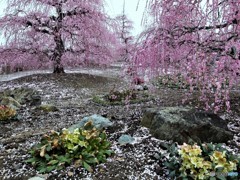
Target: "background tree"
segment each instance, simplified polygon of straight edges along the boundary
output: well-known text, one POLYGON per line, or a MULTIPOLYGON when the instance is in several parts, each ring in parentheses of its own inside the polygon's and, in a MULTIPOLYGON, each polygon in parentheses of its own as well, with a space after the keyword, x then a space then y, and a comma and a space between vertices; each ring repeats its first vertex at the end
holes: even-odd
POLYGON ((120 40, 120 45, 118 49, 118 52, 121 60, 123 60, 126 62, 128 62, 131 54, 132 54, 133 48, 133 39, 134 39, 132 35, 131 34, 131 30, 133 30, 133 23, 132 21, 128 19, 127 15, 125 13, 125 1, 124 1, 122 14, 117 16, 115 19, 117 24, 117 36, 120 40))
POLYGON ((114 45, 111 44, 115 42, 115 37, 111 31, 111 27, 109 27, 108 18, 104 13, 103 0, 93 0, 89 1, 83 0, 8 0, 8 4, 5 16, 0 19, 0 27, 6 39, 6 43, 0 50, 1 58, 0 63, 7 63, 13 68, 17 66, 21 66, 25 69, 32 69, 49 67, 53 67, 53 73, 64 73, 64 66, 71 66, 73 67, 92 64, 108 64, 112 59, 114 45))
POLYGON ((160 0, 149 0, 148 9, 153 19, 152 28, 147 29, 141 36, 142 44, 138 49, 134 58, 135 65, 141 70, 151 69, 151 75, 156 76, 163 74, 170 73, 173 75, 181 75, 184 80, 190 85, 190 91, 193 92, 194 87, 201 91, 199 98, 200 101, 204 102, 207 109, 214 107, 216 112, 224 106, 230 109, 229 96, 230 90, 236 82, 240 69, 240 0, 160 0), (211 99, 213 96, 213 102, 211 99))

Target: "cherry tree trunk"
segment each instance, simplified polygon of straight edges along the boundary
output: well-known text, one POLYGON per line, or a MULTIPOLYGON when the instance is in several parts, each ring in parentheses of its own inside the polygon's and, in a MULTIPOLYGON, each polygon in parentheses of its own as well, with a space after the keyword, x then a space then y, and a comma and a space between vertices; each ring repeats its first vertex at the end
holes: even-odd
POLYGON ((56 34, 58 35, 55 35, 54 40, 56 44, 56 47, 55 47, 52 59, 53 60, 54 68, 53 73, 59 73, 57 74, 64 73, 65 73, 64 70, 63 66, 61 62, 62 56, 64 52, 65 46, 64 48, 64 43, 61 37, 62 36, 57 33, 56 34))
POLYGON ((58 74, 65 73, 64 68, 61 66, 54 66, 53 74, 54 73, 58 74))

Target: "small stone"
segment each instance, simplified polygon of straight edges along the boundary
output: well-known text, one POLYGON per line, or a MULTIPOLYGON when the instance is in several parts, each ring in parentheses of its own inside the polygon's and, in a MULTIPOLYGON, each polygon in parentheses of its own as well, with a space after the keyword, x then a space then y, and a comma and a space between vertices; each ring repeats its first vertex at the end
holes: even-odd
POLYGON ((54 112, 58 111, 58 108, 56 106, 52 105, 49 105, 45 104, 47 105, 42 105, 38 107, 39 109, 45 112, 54 112))
POLYGON ((118 142, 120 145, 124 145, 133 143, 135 139, 132 137, 128 135, 122 135, 118 140, 118 142))
POLYGON ((158 165, 156 165, 155 170, 156 174, 160 175, 163 174, 163 169, 158 165))
POLYGON ((143 90, 148 90, 149 89, 147 85, 144 85, 143 88, 143 90))
POLYGON ((28 179, 29 180, 45 180, 45 178, 40 177, 36 176, 28 179))
POLYGON ((160 145, 159 145, 161 149, 166 150, 168 149, 168 144, 164 142, 160 142, 160 145))
POLYGON ((70 176, 70 177, 74 175, 74 173, 70 171, 68 171, 68 176, 70 176))
POLYGON ((143 91, 144 89, 142 85, 137 85, 136 84, 135 89, 139 91, 143 91))
POLYGON ((92 121, 95 128, 97 129, 101 129, 106 128, 113 125, 113 123, 108 119, 96 114, 93 115, 88 117, 84 117, 79 123, 73 125, 68 128, 69 131, 72 132, 76 129, 78 128, 82 128, 87 122, 92 121))
POLYGON ((161 158, 159 154, 157 153, 155 153, 153 157, 158 160, 161 158))
POLYGON ((37 95, 33 95, 31 96, 32 102, 29 104, 32 106, 40 106, 41 104, 41 96, 37 95))

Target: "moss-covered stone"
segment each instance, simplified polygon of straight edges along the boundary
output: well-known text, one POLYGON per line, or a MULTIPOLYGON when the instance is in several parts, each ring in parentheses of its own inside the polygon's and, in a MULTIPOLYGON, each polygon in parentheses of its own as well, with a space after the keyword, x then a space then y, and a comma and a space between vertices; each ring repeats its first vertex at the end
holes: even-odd
POLYGON ((233 139, 233 134, 228 130, 227 126, 227 122, 222 119, 218 116, 214 114, 202 111, 197 110, 189 107, 166 107, 162 108, 150 108, 145 110, 144 115, 141 122, 142 125, 149 128, 152 135, 159 139, 166 140, 172 140, 179 143, 184 143, 194 142, 201 143, 205 142, 207 143, 211 142, 216 143, 225 143, 229 140, 233 139))
POLYGON ((130 91, 122 91, 124 92, 115 91, 103 96, 96 96, 98 95, 93 96, 92 101, 98 104, 103 105, 126 105, 124 104, 129 103, 131 104, 144 102, 149 101, 155 99, 146 92, 144 91, 138 91, 134 90, 134 92, 130 91))
POLYGON ((35 104, 40 105, 41 103, 41 97, 39 96, 37 91, 33 89, 29 88, 16 88, 14 89, 7 89, 1 92, 0 93, 0 101, 1 101, 6 97, 10 97, 17 101, 18 103, 22 105, 24 104, 35 105, 35 104))
POLYGON ((43 105, 41 105, 37 108, 45 112, 55 112, 59 110, 56 106, 47 104, 43 105))
POLYGON ((5 105, 15 109, 17 109, 21 107, 21 105, 18 101, 11 97, 5 96, 7 97, 2 97, 0 104, 3 105, 5 105))

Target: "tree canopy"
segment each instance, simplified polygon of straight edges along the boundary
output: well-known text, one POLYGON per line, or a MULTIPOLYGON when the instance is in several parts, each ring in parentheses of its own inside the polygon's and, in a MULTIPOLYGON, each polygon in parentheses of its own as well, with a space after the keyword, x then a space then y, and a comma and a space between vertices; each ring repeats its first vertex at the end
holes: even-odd
POLYGON ((141 44, 135 54, 134 59, 135 67, 140 71, 149 72, 151 76, 156 76, 164 74, 180 75, 190 86, 191 93, 196 87, 201 93, 199 97, 200 101, 204 102, 207 109, 214 107, 216 111, 225 106, 228 110, 230 108, 229 97, 230 90, 236 82, 240 69, 240 0, 149 0, 147 10, 153 18, 153 22, 150 28, 143 32, 141 38, 141 44), (213 96, 213 100, 209 97, 213 96))

